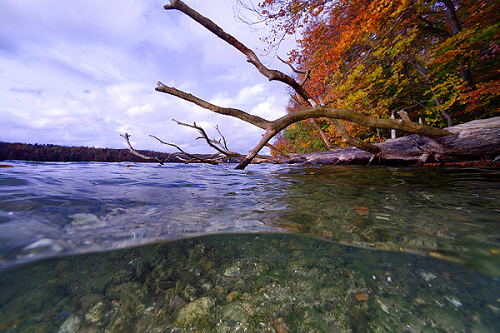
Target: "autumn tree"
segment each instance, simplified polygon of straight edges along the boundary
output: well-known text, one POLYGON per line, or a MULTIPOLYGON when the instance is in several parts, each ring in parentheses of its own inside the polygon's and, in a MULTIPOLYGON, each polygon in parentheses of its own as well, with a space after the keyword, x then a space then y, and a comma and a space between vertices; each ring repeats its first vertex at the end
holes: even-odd
MULTIPOLYGON (((442 127, 474 119, 491 117, 498 115, 500 87, 499 73, 500 69, 498 40, 500 31, 497 15, 500 5, 498 1, 470 1, 340 0, 266 0, 259 5, 259 14, 271 27, 272 34, 266 40, 272 47, 287 34, 294 34, 300 29, 299 48, 291 53, 291 60, 299 70, 308 71, 310 78, 304 87, 314 94, 322 96, 327 106, 352 109, 379 118, 384 118, 403 110, 414 120, 421 119, 427 124, 442 127)), ((350 131, 362 140, 373 142, 381 140, 388 135, 387 131, 368 130, 359 126, 349 126, 350 131)), ((324 128, 328 138, 338 144, 342 141, 334 126, 324 128)), ((281 139, 286 140, 290 135, 287 129, 281 139)))

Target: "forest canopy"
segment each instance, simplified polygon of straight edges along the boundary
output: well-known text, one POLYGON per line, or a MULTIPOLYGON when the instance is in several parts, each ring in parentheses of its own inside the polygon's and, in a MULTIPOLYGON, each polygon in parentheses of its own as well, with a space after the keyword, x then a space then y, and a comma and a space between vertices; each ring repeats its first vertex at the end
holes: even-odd
MULTIPOLYGON (((312 96, 320 96, 327 107, 351 109, 369 116, 382 119, 402 111, 406 112, 411 120, 416 122, 420 119, 425 124, 442 128, 472 120, 497 116, 500 102, 500 22, 498 18, 500 2, 496 0, 449 0, 443 1, 409 0, 264 0, 254 10, 269 25, 271 33, 264 40, 272 47, 277 47, 286 34, 299 36, 297 49, 291 52, 290 61, 302 74, 298 75, 300 81, 307 75, 304 87, 312 96)), ((287 153, 303 153, 329 149, 328 144, 344 146, 342 138, 330 121, 320 117, 315 123, 304 121, 293 124, 282 132, 275 143, 276 147, 287 153)), ((353 123, 344 123, 350 134, 366 142, 380 142, 390 137, 390 130, 363 127, 353 123)), ((290 114, 302 108, 300 97, 292 96, 288 108, 290 114)))

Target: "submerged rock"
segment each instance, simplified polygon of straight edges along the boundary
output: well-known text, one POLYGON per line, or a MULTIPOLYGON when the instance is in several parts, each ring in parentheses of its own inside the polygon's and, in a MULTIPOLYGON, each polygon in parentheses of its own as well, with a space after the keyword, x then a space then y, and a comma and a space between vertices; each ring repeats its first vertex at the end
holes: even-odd
POLYGON ((228 277, 232 278, 236 277, 240 275, 240 268, 237 266, 234 266, 227 268, 224 273, 225 276, 228 277))
POLYGON ((80 327, 81 321, 79 317, 74 315, 71 315, 70 317, 66 319, 59 329, 58 333, 70 333, 77 332, 77 331, 80 327))
POLYGON ((99 219, 96 215, 88 213, 78 213, 71 216, 73 220, 71 223, 74 226, 86 225, 91 223, 95 223, 99 221, 99 219))
POLYGON ((169 303, 169 307, 173 309, 177 309, 183 307, 186 303, 185 301, 181 299, 178 295, 176 295, 170 299, 169 303))
POLYGON ((191 327, 207 319, 210 312, 211 307, 215 304, 215 300, 211 298, 207 297, 202 297, 188 304, 180 309, 178 316, 175 322, 176 325, 183 327, 191 327))
POLYGON ((105 306, 103 302, 98 302, 89 309, 85 315, 85 319, 86 321, 94 324, 98 324, 102 318, 104 314, 104 312, 105 306))

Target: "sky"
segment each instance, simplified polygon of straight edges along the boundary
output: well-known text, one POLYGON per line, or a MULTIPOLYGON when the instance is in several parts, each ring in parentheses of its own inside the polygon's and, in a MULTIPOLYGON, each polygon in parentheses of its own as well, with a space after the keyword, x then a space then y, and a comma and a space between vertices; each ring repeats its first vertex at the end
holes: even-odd
MULTIPOLYGON (((287 87, 280 82, 270 82, 246 61, 245 56, 178 11, 166 11, 162 7, 170 1, 120 0, 103 0, 66 1, 52 0, 1 0, 0 8, 0 141, 110 148, 127 148, 126 143, 120 134, 129 133, 134 148, 170 152, 176 151, 151 138, 150 134, 180 146, 187 152, 198 153, 214 152, 201 140, 196 140, 198 133, 193 129, 177 125, 171 119, 203 126, 211 138, 219 136, 213 126, 218 125, 227 140, 230 149, 245 154, 256 145, 263 133, 260 129, 236 119, 218 115, 172 96, 154 90, 158 81, 190 93, 219 106, 232 107, 272 120, 284 115, 289 96, 287 87)), ((234 16, 236 0, 185 0, 184 2, 212 20, 257 53, 265 65, 289 73, 291 69, 264 53, 264 44, 260 39, 265 32, 248 25, 234 16)), ((290 40, 277 51, 284 59, 294 42, 290 40)))

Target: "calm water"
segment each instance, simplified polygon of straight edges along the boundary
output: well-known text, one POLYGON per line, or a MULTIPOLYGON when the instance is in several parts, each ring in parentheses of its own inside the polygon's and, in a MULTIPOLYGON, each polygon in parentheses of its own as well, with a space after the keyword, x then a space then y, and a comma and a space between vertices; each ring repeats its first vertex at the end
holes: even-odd
POLYGON ((499 168, 400 168, 253 166, 244 171, 233 170, 231 165, 168 165, 112 163, 40 163, 9 161, 13 168, 0 168, 0 270, 0 331, 20 331, 36 329, 48 331, 181 331, 193 328, 209 331, 336 331, 493 331, 500 330, 500 298, 498 278, 500 274, 500 177, 499 168))

